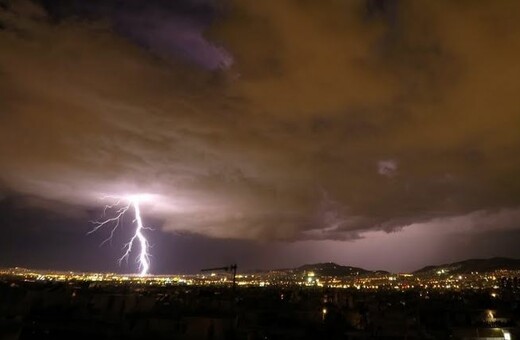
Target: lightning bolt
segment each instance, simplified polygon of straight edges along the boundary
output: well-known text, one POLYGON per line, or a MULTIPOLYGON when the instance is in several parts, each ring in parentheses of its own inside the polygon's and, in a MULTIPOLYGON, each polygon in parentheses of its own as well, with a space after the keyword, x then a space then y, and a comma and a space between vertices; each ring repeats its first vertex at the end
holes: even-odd
POLYGON ((118 259, 119 266, 124 259, 127 263, 130 255, 135 246, 135 242, 139 244, 139 254, 136 260, 140 272, 139 275, 143 276, 147 275, 150 267, 149 243, 143 232, 145 230, 152 230, 143 225, 140 208, 140 203, 144 197, 143 195, 130 195, 126 196, 106 196, 102 199, 110 199, 114 202, 105 206, 101 220, 93 221, 94 227, 86 234, 91 234, 106 226, 111 226, 111 230, 108 238, 103 241, 100 245, 101 246, 108 242, 111 243, 115 232, 118 228, 124 215, 132 209, 135 217, 133 222, 136 226, 135 232, 129 241, 123 245, 124 255, 118 259), (112 217, 105 218, 108 213, 112 213, 112 217))

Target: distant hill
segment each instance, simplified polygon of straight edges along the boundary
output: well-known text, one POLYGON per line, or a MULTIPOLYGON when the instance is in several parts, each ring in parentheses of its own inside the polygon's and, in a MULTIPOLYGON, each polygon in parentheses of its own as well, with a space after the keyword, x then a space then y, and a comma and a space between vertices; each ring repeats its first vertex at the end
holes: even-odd
POLYGON ((371 271, 362 268, 349 266, 343 266, 335 263, 329 262, 328 263, 306 264, 292 270, 298 272, 313 272, 320 276, 354 276, 372 273, 371 271))
POLYGON ((498 257, 487 259, 470 259, 463 261, 447 264, 427 266, 414 272, 414 274, 429 274, 436 273, 439 271, 444 270, 448 273, 459 274, 474 272, 488 272, 501 269, 510 270, 520 270, 520 259, 515 259, 498 257))

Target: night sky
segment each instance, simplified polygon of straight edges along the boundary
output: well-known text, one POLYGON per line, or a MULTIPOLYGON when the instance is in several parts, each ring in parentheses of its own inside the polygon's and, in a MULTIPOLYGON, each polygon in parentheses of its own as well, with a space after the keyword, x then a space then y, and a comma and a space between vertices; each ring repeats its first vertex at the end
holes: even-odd
POLYGON ((196 272, 203 267, 238 263, 239 271, 296 266, 306 263, 330 261, 372 269, 407 271, 429 264, 451 262, 471 257, 520 256, 520 1, 467 0, 89 0, 0 0, 0 267, 17 266, 52 269, 136 272, 136 262, 117 264, 121 248, 133 231, 132 217, 126 215, 111 244, 100 245, 110 232, 108 228, 86 235, 103 212, 105 195, 151 194, 154 198, 141 206, 151 246, 151 273, 196 272))

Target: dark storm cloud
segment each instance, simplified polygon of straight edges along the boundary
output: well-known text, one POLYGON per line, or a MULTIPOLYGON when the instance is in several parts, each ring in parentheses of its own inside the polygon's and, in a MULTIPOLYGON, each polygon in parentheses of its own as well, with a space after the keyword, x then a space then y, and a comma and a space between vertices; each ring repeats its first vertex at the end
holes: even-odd
POLYGON ((379 1, 301 1, 246 1, 226 2, 219 13, 190 15, 157 1, 141 10, 95 7, 87 10, 95 16, 88 20, 23 1, 12 1, 9 10, 1 9, 0 20, 5 29, 0 30, 0 180, 13 191, 88 207, 100 204, 97 198, 106 193, 149 192, 159 197, 147 210, 165 221, 164 231, 182 230, 210 236, 255 239, 345 239, 362 237, 367 230, 397 230, 410 224, 483 214, 500 220, 503 210, 515 217, 520 198, 519 119, 516 94, 520 88, 520 20, 520 4, 513 2, 457 1, 393 1, 387 5, 379 1))
MULTIPOLYGON (((110 22, 116 33, 136 43, 150 52, 165 58, 176 58, 184 60, 210 70, 215 70, 229 67, 233 62, 232 56, 223 48, 217 44, 206 39, 204 33, 218 14, 218 8, 214 6, 212 1, 184 1, 153 1, 149 2, 137 1, 106 1, 99 4, 80 1, 73 2, 70 12, 79 14, 86 17, 103 18, 110 22)), ((60 4, 57 8, 58 13, 64 7, 60 4)), ((61 15, 66 18, 67 14, 61 15)))

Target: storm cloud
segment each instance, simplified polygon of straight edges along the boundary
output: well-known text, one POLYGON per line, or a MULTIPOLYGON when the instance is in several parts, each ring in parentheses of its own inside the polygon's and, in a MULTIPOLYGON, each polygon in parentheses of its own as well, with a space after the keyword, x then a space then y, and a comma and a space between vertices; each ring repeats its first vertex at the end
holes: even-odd
POLYGON ((520 85, 520 3, 512 1, 231 1, 183 1, 190 9, 166 6, 163 2, 114 15, 110 7, 73 8, 67 13, 55 13, 49 5, 20 0, 6 2, 0 9, 0 187, 4 196, 21 195, 87 210, 104 204, 98 200, 104 194, 150 193, 157 196, 146 212, 163 221, 162 230, 186 232, 221 238, 294 240, 311 239, 356 239, 376 230, 395 231, 413 224, 484 220, 487 226, 505 221, 515 229, 520 201, 520 117, 517 96, 520 85))

